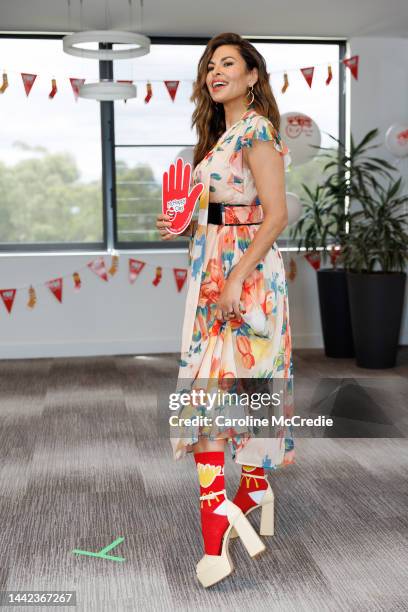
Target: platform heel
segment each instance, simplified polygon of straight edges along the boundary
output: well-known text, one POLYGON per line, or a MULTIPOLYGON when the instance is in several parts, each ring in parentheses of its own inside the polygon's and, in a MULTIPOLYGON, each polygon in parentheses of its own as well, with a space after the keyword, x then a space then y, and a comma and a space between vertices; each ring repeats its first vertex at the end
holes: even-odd
POLYGON ((233 527, 241 539, 249 555, 253 558, 265 550, 265 546, 260 538, 242 512, 240 508, 227 498, 225 490, 200 496, 200 500, 209 500, 224 493, 224 498, 225 508, 229 524, 223 538, 221 553, 220 555, 211 555, 205 554, 198 563, 196 569, 197 577, 200 583, 206 588, 217 583, 232 573, 234 566, 228 550, 230 537, 233 527))
MULTIPOLYGON (((250 508, 244 515, 246 517, 254 510, 257 508, 261 508, 260 530, 259 534, 262 536, 274 536, 274 532, 275 496, 268 480, 268 486, 260 503, 250 508)), ((239 537, 237 531, 233 527, 230 537, 232 539, 239 537)), ((267 480, 266 476, 253 476, 248 474, 244 477, 263 478, 267 480)))

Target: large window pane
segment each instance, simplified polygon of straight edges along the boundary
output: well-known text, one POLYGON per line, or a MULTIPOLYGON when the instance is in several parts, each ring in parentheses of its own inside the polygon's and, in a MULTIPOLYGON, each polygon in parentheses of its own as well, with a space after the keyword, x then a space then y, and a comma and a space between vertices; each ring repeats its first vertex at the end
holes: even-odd
MULTIPOLYGON (((116 159, 117 163, 118 225, 120 242, 145 241, 147 246, 160 238, 154 228, 154 219, 160 208, 162 174, 184 146, 194 146, 197 134, 190 127, 194 105, 189 99, 199 60, 205 45, 164 45, 156 44, 151 46, 151 53, 135 60, 131 64, 124 62, 114 62, 114 79, 132 79, 138 87, 137 98, 115 104, 116 159), (171 99, 164 84, 164 80, 181 80, 174 103, 171 99), (148 79, 153 84, 153 96, 147 105, 144 101, 148 79)), ((309 115, 319 126, 322 136, 322 146, 332 146, 333 142, 325 132, 339 138, 339 45, 335 43, 320 44, 302 43, 260 43, 252 42, 266 59, 271 85, 281 113, 296 111, 309 115), (313 87, 309 87, 298 68, 315 65, 313 87), (285 93, 281 93, 284 70, 288 70, 289 87, 285 93), (325 85, 328 63, 332 66, 333 78, 329 86, 325 85)), ((303 197, 302 181, 313 187, 321 177, 323 161, 317 157, 301 166, 293 166, 286 176, 287 190, 303 197)), ((288 227, 279 240, 288 245, 288 227)))
POLYGON ((0 97, 1 129, 0 150, 0 247, 4 250, 30 245, 35 249, 59 242, 69 249, 69 243, 103 244, 103 219, 101 169, 100 112, 98 101, 75 99, 68 77, 98 80, 99 68, 98 62, 73 57, 63 52, 61 39, 0 38, 0 55, 8 76, 9 86, 0 97), (27 98, 20 72, 32 73, 38 75, 27 98), (58 91, 53 99, 49 98, 52 77, 56 79, 58 91))

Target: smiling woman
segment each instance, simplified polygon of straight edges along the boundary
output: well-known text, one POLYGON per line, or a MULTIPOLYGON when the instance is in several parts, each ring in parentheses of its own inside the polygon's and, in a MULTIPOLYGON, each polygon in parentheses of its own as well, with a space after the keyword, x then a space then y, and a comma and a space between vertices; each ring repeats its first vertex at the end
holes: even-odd
MULTIPOLYGON (((193 185, 202 182, 205 189, 200 200, 198 225, 192 241, 191 264, 184 320, 178 387, 179 391, 227 389, 239 397, 232 406, 215 404, 205 415, 211 420, 206 425, 194 417, 201 417, 203 407, 190 403, 178 410, 179 426, 172 428, 171 439, 175 460, 194 452, 200 484, 201 516, 205 555, 197 565, 197 577, 204 586, 216 583, 233 571, 227 552, 228 539, 232 533, 241 537, 250 555, 254 556, 266 548, 243 514, 262 505, 261 535, 273 535, 273 494, 264 472, 294 463, 294 445, 291 426, 276 427, 267 438, 263 437, 241 400, 250 379, 255 379, 255 393, 268 381, 281 399, 273 414, 289 416, 293 413, 293 370, 287 285, 282 257, 275 240, 287 224, 284 171, 290 162, 289 150, 279 134, 279 112, 269 82, 264 59, 251 44, 235 33, 220 34, 209 42, 200 60, 192 97, 196 104, 193 118, 199 137, 194 153, 193 185), (226 442, 230 447, 233 459, 242 466, 243 478, 232 503, 226 496, 223 469, 226 442)), ((158 227, 165 235, 166 219, 157 219, 158 227)))

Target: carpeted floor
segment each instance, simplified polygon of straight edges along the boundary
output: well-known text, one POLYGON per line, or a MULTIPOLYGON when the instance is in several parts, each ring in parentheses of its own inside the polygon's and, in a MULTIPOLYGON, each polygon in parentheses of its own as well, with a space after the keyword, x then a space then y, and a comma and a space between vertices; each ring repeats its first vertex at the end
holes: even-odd
MULTIPOLYGON (((159 423, 157 396, 177 376, 177 355, 0 361, 0 590, 75 590, 78 610, 89 612, 132 610, 163 611, 173 610, 348 611, 407 611, 408 603, 408 350, 401 349, 396 369, 373 371, 357 368, 352 360, 327 359, 320 350, 295 351, 295 391, 301 413, 321 411, 337 416, 337 432, 319 438, 301 437, 296 438, 296 463, 270 475, 276 497, 276 536, 266 539, 267 552, 252 561, 239 541, 232 542, 230 548, 236 567, 234 574, 210 589, 203 589, 195 579, 195 565, 202 555, 197 478, 192 456, 176 463, 172 458, 169 440, 159 423), (126 559, 122 562, 73 554, 73 548, 96 552, 121 536, 125 540, 110 552, 126 559)), ((238 482, 239 468, 227 457, 227 488, 231 497, 238 482)), ((258 510, 250 515, 257 525, 258 510)))

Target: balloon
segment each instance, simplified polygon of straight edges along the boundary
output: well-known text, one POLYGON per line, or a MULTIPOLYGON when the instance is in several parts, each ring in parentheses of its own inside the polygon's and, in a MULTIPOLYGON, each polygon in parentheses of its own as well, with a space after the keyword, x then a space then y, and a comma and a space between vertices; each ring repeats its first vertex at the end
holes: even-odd
POLYGON ((395 156, 401 158, 408 156, 408 124, 401 124, 397 123, 390 126, 387 131, 385 135, 385 144, 389 151, 395 156))
POLYGON ((302 205, 298 196, 294 193, 290 192, 286 192, 286 198, 288 213, 288 225, 293 225, 300 217, 302 213, 302 205))
POLYGON ((299 112, 290 112, 282 115, 281 117, 280 132, 283 139, 288 146, 291 154, 292 162, 292 166, 302 165, 314 158, 318 154, 318 150, 308 146, 313 145, 320 146, 321 142, 321 135, 320 130, 316 123, 308 116, 299 112))

